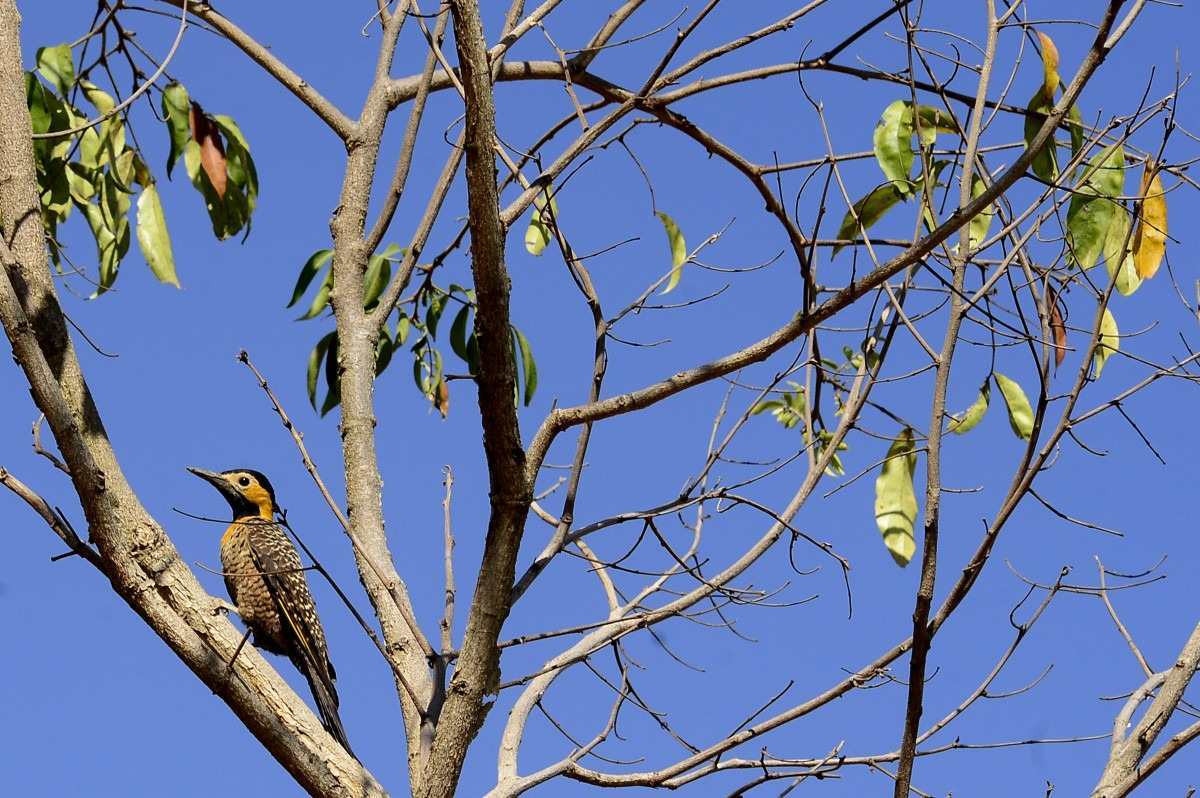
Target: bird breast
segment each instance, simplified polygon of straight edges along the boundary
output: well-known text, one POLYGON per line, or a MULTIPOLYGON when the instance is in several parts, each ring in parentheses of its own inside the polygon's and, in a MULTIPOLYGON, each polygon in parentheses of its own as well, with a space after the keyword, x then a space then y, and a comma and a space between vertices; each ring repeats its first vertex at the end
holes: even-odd
POLYGON ((258 647, 277 654, 288 654, 282 627, 282 620, 268 586, 256 565, 252 554, 247 524, 235 522, 227 530, 221 538, 220 555, 226 586, 243 622, 254 633, 255 643, 258 647))

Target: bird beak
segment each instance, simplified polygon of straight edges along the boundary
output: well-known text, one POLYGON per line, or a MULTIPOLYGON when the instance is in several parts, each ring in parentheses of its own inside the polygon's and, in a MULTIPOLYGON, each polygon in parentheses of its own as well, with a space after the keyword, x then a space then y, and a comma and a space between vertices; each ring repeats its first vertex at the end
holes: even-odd
POLYGON ((230 502, 240 499, 240 496, 235 489, 224 476, 218 473, 195 467, 187 467, 187 471, 203 479, 211 484, 230 502))

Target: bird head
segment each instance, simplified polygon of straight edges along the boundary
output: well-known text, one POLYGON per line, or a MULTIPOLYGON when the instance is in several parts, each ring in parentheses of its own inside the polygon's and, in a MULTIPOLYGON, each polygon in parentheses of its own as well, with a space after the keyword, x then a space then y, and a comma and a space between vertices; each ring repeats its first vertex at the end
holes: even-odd
POLYGON ((277 509, 273 488, 265 475, 252 469, 236 469, 219 472, 214 472, 194 467, 187 467, 189 472, 207 481, 217 489, 230 505, 235 520, 247 517, 255 517, 272 519, 277 509))

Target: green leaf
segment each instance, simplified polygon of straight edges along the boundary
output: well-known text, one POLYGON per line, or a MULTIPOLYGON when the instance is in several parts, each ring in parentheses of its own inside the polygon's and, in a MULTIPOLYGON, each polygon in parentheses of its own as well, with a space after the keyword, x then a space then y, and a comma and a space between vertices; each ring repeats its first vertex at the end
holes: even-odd
POLYGON ((1130 220, 1123 206, 1114 203, 1113 217, 1107 232, 1104 249, 1106 269, 1111 280, 1115 276, 1115 288, 1122 296, 1129 296, 1140 287, 1142 280, 1137 271, 1133 251, 1133 238, 1130 232, 1130 220))
MULTIPOLYGON (((990 204, 972 218, 969 224, 969 249, 974 250, 985 240, 992 224, 995 212, 995 204, 990 204)), ((979 176, 975 176, 972 181, 972 199, 978 198, 987 188, 986 183, 979 176)))
POLYGON ((1034 422, 1034 414, 1029 401, 1024 391, 1017 382, 996 371, 993 376, 1006 404, 1010 426, 1015 435, 1022 439, 1028 440, 1032 434, 1034 422))
POLYGON ((340 403, 340 387, 338 381, 338 340, 334 332, 325 360, 325 378, 327 391, 325 400, 319 414, 323 417, 340 403))
POLYGON ((143 188, 137 202, 137 239, 143 255, 152 272, 161 282, 180 287, 176 272, 171 243, 160 198, 154 183, 143 188))
POLYGON ((885 545, 896 563, 902 567, 907 565, 915 552, 914 528, 918 509, 913 483, 913 476, 917 460, 912 429, 906 427, 891 445, 875 484, 875 519, 885 545))
POLYGON ((524 380, 523 405, 529 406, 536 392, 538 377, 537 367, 529 342, 524 334, 517 327, 513 326, 511 328, 521 361, 524 380))
POLYGON ((368 311, 373 309, 391 277, 391 267, 390 260, 382 254, 378 254, 371 257, 368 262, 368 266, 364 275, 364 309, 368 311))
POLYGON ((873 136, 873 148, 876 159, 883 173, 903 195, 911 191, 910 177, 914 155, 911 144, 913 125, 911 107, 909 101, 897 100, 887 106, 875 128, 873 136))
POLYGON ((1076 188, 1068 210, 1067 219, 1066 241, 1070 260, 1085 269, 1094 266, 1105 244, 1111 224, 1119 209, 1113 199, 1122 193, 1124 184, 1124 162, 1122 146, 1118 143, 1106 148, 1089 160, 1083 179, 1076 188))
POLYGON ((325 308, 328 305, 333 285, 333 274, 331 269, 321 284, 307 312, 296 320, 306 320, 314 318, 320 314, 325 308))
POLYGON ((178 82, 172 82, 162 92, 161 104, 163 116, 167 127, 170 139, 170 149, 166 169, 169 178, 176 161, 183 152, 191 137, 189 118, 191 102, 186 88, 178 82))
POLYGON ((36 134, 48 132, 51 120, 51 114, 47 104, 46 89, 33 73, 26 72, 24 76, 25 80, 27 105, 31 119, 32 132, 36 134))
POLYGON ((39 48, 36 52, 37 69, 60 93, 65 99, 75 81, 75 72, 70 45, 65 43, 58 45, 39 48))
POLYGON ((884 174, 902 195, 913 190, 909 179, 911 173, 914 156, 911 144, 913 132, 913 118, 910 101, 896 100, 887 106, 875 128, 873 136, 873 147, 876 159, 884 174))
POLYGON ((395 337, 395 344, 397 347, 402 346, 406 343, 410 330, 410 321, 408 317, 402 313, 399 317, 397 323, 397 329, 395 337))
POLYGON ((451 326, 450 341, 452 349, 456 355, 465 361, 468 361, 467 336, 467 331, 471 306, 465 303, 455 316, 451 326))
POLYGON ((325 357, 329 346, 336 336, 336 332, 330 332, 319 340, 309 355, 306 379, 307 392, 311 405, 315 410, 317 406, 316 399, 317 383, 321 365, 325 357))
POLYGON ((377 342, 376 355, 375 375, 379 376, 389 365, 395 350, 393 343, 389 335, 388 329, 385 323, 381 329, 380 336, 377 342))
POLYGON ((1120 350, 1120 333, 1114 317, 1106 306, 1102 315, 1099 331, 1099 336, 1093 359, 1094 371, 1094 378, 1098 380, 1109 356, 1120 350))
POLYGON ((309 286, 322 267, 330 261, 333 251, 329 249, 322 249, 313 253, 304 264, 300 272, 291 298, 285 307, 291 307, 295 305, 307 290, 309 286))
MULTIPOLYGON (((922 144, 927 145, 933 143, 933 136, 938 133, 947 133, 952 134, 960 132, 957 122, 951 113, 943 108, 925 105, 917 105, 917 117, 922 129, 922 144)), ((911 108, 911 102, 906 102, 911 108)))
POLYGON ((96 193, 96 189, 87 174, 87 170, 80 164, 72 163, 66 168, 66 175, 72 200, 81 205, 87 204, 96 193))
POLYGON ((70 186, 69 171, 66 162, 55 160, 47 164, 46 171, 38 177, 42 188, 40 196, 43 213, 48 217, 53 217, 57 222, 65 221, 72 207, 72 200, 70 186))
POLYGON ((425 326, 431 338, 436 339, 437 335, 437 329, 442 315, 444 311, 447 299, 446 294, 442 293, 439 289, 434 288, 428 301, 429 303, 425 318, 425 326))
MULTIPOLYGON (((245 199, 245 211, 244 216, 247 226, 256 206, 259 186, 256 168, 251 156, 248 143, 236 122, 227 115, 215 114, 211 118, 224 135, 229 178, 240 190, 245 199)), ((396 246, 392 244, 389 248, 396 246)))
MULTIPOLYGON (((1027 148, 1037 134, 1053 107, 1053 100, 1043 93, 1043 88, 1039 87, 1027 105, 1027 113, 1024 120, 1024 138, 1027 148)), ((1052 134, 1041 150, 1037 152, 1030 164, 1030 168, 1036 176, 1047 182, 1053 182, 1058 175, 1058 168, 1053 135, 1052 134)))
POLYGON ((990 383, 986 378, 979 390, 977 398, 965 412, 953 417, 948 427, 948 432, 959 434, 965 434, 978 425, 988 410, 990 399, 990 383))
POLYGON ((88 80, 84 79, 80 81, 80 86, 83 90, 84 95, 88 102, 91 103, 100 115, 108 114, 116 107, 116 103, 113 97, 101 89, 95 84, 88 80))
MULTIPOLYGON (((879 185, 864 197, 854 203, 853 209, 844 216, 836 237, 840 240, 858 240, 861 230, 867 230, 876 223, 899 202, 906 197, 894 184, 889 182, 879 185)), ((838 244, 833 249, 832 256, 836 256, 839 251, 844 248, 845 244, 838 244)))
POLYGON ((530 223, 525 233, 524 241, 527 252, 534 256, 540 256, 552 238, 552 233, 547 222, 552 216, 557 219, 558 208, 555 199, 551 198, 549 203, 550 213, 544 216, 546 204, 544 192, 534 198, 534 209, 531 215, 530 223))
POLYGON ((655 213, 660 220, 666 233, 671 254, 672 262, 672 268, 666 286, 661 293, 667 294, 674 289, 680 281, 682 274, 682 270, 688 256, 687 248, 683 234, 673 218, 664 212, 660 211, 655 213))

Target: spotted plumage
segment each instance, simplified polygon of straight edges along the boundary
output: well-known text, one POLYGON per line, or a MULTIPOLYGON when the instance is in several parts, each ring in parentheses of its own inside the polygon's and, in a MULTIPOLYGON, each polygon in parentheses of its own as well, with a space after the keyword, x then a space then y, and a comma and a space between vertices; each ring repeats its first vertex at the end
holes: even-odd
POLYGON ((238 469, 216 473, 190 467, 191 472, 213 484, 230 504, 234 518, 220 540, 220 555, 226 587, 239 615, 253 636, 254 644, 263 650, 288 657, 307 680, 324 727, 350 752, 350 747, 338 713, 339 699, 334 685, 336 673, 328 655, 326 639, 306 578, 302 562, 285 529, 274 520, 277 509, 272 485, 263 474, 249 469, 238 469))

